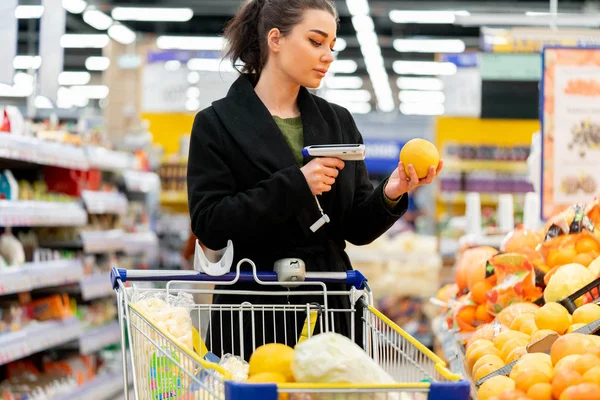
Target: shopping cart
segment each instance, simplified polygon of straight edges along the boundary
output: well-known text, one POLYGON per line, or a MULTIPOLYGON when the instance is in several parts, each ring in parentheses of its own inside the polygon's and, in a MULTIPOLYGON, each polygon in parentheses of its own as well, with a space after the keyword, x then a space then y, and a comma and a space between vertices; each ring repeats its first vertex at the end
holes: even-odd
MULTIPOLYGON (((142 400, 180 399, 233 400, 323 400, 327 399, 380 400, 428 399, 433 400, 468 400, 470 390, 469 383, 460 376, 449 371, 442 360, 373 307, 372 293, 365 278, 357 271, 337 273, 316 273, 306 272, 300 281, 280 281, 276 272, 259 272, 251 260, 244 259, 237 264, 236 271, 215 277, 192 271, 158 271, 113 269, 111 279, 118 298, 119 321, 123 333, 122 342, 124 377, 128 383, 127 339, 132 363, 131 374, 135 399, 142 400), (312 329, 305 328, 317 325, 320 332, 331 332, 337 329, 335 316, 345 314, 352 325, 362 328, 362 347, 398 384, 319 384, 297 383, 273 384, 249 384, 232 379, 231 372, 201 356, 202 352, 212 354, 211 342, 222 343, 235 340, 222 331, 220 341, 212 341, 209 316, 226 315, 229 319, 238 318, 241 327, 244 320, 254 325, 266 320, 265 315, 276 315, 296 321, 305 317, 305 326, 295 330, 295 341, 311 338, 312 329), (133 291, 158 292, 168 295, 175 295, 181 291, 197 295, 225 294, 241 296, 239 304, 195 304, 192 313, 198 324, 200 336, 207 340, 207 345, 202 341, 203 351, 195 351, 176 339, 136 306, 132 301, 133 291), (254 294, 277 296, 312 295, 322 300, 318 304, 290 305, 288 301, 275 301, 271 304, 252 304, 242 299, 254 294), (253 282, 266 286, 264 291, 247 291, 225 290, 221 288, 243 282, 253 282), (127 281, 167 282, 163 289, 125 287, 127 281), (331 296, 346 296, 350 301, 350 309, 337 309, 329 307, 331 296), (349 290, 337 291, 328 290, 328 284, 338 283, 349 290), (242 264, 249 264, 252 271, 241 271, 242 264), (277 291, 267 287, 277 285, 277 291), (220 289, 212 288, 217 283, 220 289)), ((258 336, 252 328, 252 337, 244 338, 241 332, 236 344, 243 352, 245 341, 252 340, 252 350, 265 343, 264 330, 258 336)), ((292 346, 287 336, 274 340, 292 346)), ((131 398, 125 383, 125 400, 131 398)), ((351 329, 353 340, 356 329, 351 329)))

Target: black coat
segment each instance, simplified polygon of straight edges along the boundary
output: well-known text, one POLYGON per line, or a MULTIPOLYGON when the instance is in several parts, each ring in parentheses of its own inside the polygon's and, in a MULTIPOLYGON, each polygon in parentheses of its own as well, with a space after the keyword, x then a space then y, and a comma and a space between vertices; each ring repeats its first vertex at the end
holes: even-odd
MULTIPOLYGON (((244 75, 234 82, 226 97, 197 113, 192 130, 187 174, 189 205, 193 232, 204 245, 212 249, 222 249, 230 238, 234 244, 235 264, 244 257, 253 260, 259 269, 272 271, 274 262, 280 258, 297 257, 304 260, 307 271, 345 271, 353 268, 344 250, 346 240, 357 245, 368 244, 384 233, 407 210, 408 200, 405 195, 392 211, 384 204, 383 183, 373 190, 364 161, 346 161, 331 191, 319 196, 320 204, 332 221, 314 233, 309 228, 321 215, 307 183, 286 141, 268 110, 256 94, 250 80, 244 75)), ((362 138, 351 115, 346 109, 311 94, 302 86, 298 99, 303 125, 304 145, 353 143, 363 143, 362 138)), ((247 296, 215 295, 214 302, 220 304, 237 304, 249 300, 254 304, 270 304, 277 300, 261 296, 247 296)), ((227 322, 222 331, 226 337, 234 327, 234 336, 239 330, 226 317, 221 323, 227 322)), ((222 345, 225 352, 238 351, 236 342, 233 349, 223 343, 218 344, 213 336, 214 347, 222 345)), ((257 289, 256 285, 238 284, 235 289, 257 289)), ((306 305, 306 297, 293 302, 306 305)), ((263 321, 280 326, 281 321, 263 321)), ((217 335, 220 328, 213 325, 213 333, 217 335)))

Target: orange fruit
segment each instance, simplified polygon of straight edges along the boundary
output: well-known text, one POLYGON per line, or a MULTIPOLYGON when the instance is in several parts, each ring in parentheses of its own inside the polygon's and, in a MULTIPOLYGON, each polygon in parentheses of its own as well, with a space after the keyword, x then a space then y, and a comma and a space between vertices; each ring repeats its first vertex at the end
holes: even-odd
POLYGON ((473 381, 476 382, 496 371, 503 366, 502 364, 499 368, 497 365, 491 364, 484 364, 474 371, 473 376, 473 381))
POLYGON ((429 169, 432 165, 436 169, 440 160, 440 155, 434 144, 422 138, 416 138, 408 141, 402 148, 400 152, 400 160, 404 166, 406 175, 409 177, 408 166, 412 164, 419 179, 425 178, 428 174, 429 169))
POLYGON ((568 355, 581 354, 579 355, 589 352, 589 348, 594 347, 590 340, 585 335, 577 333, 569 333, 557 339, 551 347, 550 354, 554 366, 561 359, 568 355))
POLYGON ((596 384, 590 383, 583 383, 568 387, 564 390, 560 396, 559 400, 596 400, 599 398, 600 390, 600 386, 596 384))
POLYGON ((587 267, 593 262, 594 258, 591 253, 581 253, 579 254, 578 254, 574 257, 572 262, 575 263, 580 264, 586 267, 587 267))
POLYGON ((466 306, 461 309, 458 313, 456 317, 458 319, 465 323, 465 324, 473 326, 475 319, 476 307, 472 306, 466 306))
POLYGON ((515 389, 516 385, 513 380, 503 375, 499 375, 491 378, 485 381, 480 387, 477 393, 478 400, 488 400, 495 396, 499 397, 503 393, 508 390, 515 389))
POLYGON ((588 324, 578 323, 577 324, 573 324, 569 327, 565 333, 565 334, 572 333, 583 327, 587 325, 588 324))
POLYGON ((589 369, 584 373, 583 377, 583 381, 585 382, 599 384, 600 386, 600 367, 596 366, 589 369))
POLYGON ((521 390, 517 389, 511 389, 504 392, 499 396, 498 395, 498 400, 520 400, 525 398, 526 400, 526 393, 521 390))
POLYGON ((526 322, 535 320, 535 316, 532 314, 521 314, 513 319, 513 320, 509 326, 509 329, 517 331, 520 331, 521 326, 526 322))
POLYGON ((583 376, 586 372, 592 368, 596 367, 600 367, 600 358, 595 355, 591 354, 582 354, 575 366, 575 370, 583 376))
POLYGON ((581 306, 575 310, 572 316, 573 324, 589 324, 599 319, 600 319, 600 307, 596 304, 590 303, 581 306))
POLYGON ((522 338, 515 338, 510 340, 503 346, 503 347, 501 351, 501 357, 506 361, 509 355, 517 348, 522 347, 526 347, 528 344, 528 339, 522 338))
POLYGON ((559 334, 563 334, 569 327, 572 323, 571 320, 571 316, 567 310, 561 305, 555 302, 550 302, 542 306, 535 315, 535 322, 538 329, 547 329, 555 331, 559 334))
POLYGON ((472 371, 475 364, 478 360, 484 356, 489 354, 494 355, 500 357, 500 352, 492 345, 486 345, 488 346, 483 345, 478 347, 466 357, 466 361, 469 369, 472 371))
POLYGON ((540 383, 551 383, 551 376, 549 376, 545 373, 541 371, 534 368, 521 372, 512 378, 516 381, 516 388, 526 392, 535 384, 540 383))
POLYGON ((484 304, 480 304, 476 309, 475 319, 478 321, 481 321, 485 323, 489 323, 493 321, 494 317, 487 311, 487 306, 484 304))
POLYGON ((554 365, 553 377, 554 376, 555 376, 560 372, 564 370, 575 370, 575 368, 581 356, 582 355, 576 354, 574 355, 570 355, 563 358, 554 365))
POLYGON ((532 400, 552 400, 552 385, 549 383, 538 383, 531 386, 527 392, 527 396, 532 400))
POLYGON ((530 343, 534 343, 542 339, 547 336, 552 334, 556 335, 556 332, 552 330, 544 329, 538 329, 538 330, 534 332, 531 336, 530 343))
POLYGON ((479 339, 475 341, 474 341, 470 344, 466 350, 465 355, 466 358, 468 358, 472 352, 476 350, 479 346, 487 346, 492 345, 493 347, 493 342, 489 340, 485 339, 479 339))
POLYGON ((506 364, 509 364, 515 361, 520 359, 523 356, 527 354, 527 349, 525 346, 521 346, 512 350, 508 355, 505 360, 506 364))
POLYGON ((526 320, 521 326, 519 330, 524 333, 530 335, 531 335, 537 331, 538 329, 536 325, 534 320, 526 320))
POLYGON ((571 370, 564 370, 557 373, 554 377, 552 381, 552 394, 556 399, 560 399, 562 394, 568 387, 577 385, 583 382, 582 376, 578 372, 571 370))
POLYGON ((527 313, 534 314, 538 311, 540 307, 532 303, 526 302, 522 302, 509 305, 497 314, 495 320, 504 325, 509 326, 513 320, 515 318, 519 315, 527 313))
POLYGON ((499 330, 497 330, 497 324, 485 323, 487 324, 480 325, 467 341, 466 348, 468 349, 471 345, 471 344, 480 339, 486 339, 490 341, 494 339, 498 331, 501 332, 508 330, 508 328, 504 326, 500 325, 499 330))
POLYGON ((486 296, 488 291, 492 290, 493 288, 492 284, 486 280, 480 281, 474 284, 471 290, 471 297, 474 302, 478 304, 485 304, 487 301, 486 296))
POLYGON ((575 245, 575 249, 577 253, 589 253, 595 251, 597 252, 600 251, 600 244, 594 239, 590 237, 583 237, 578 239, 575 245))
POLYGON ((516 380, 516 378, 520 373, 528 371, 533 369, 541 372, 548 376, 549 380, 553 374, 553 368, 551 363, 551 359, 549 355, 544 353, 527 353, 522 356, 519 360, 513 367, 509 376, 510 377, 516 380))
POLYGON ((501 351, 504 346, 509 340, 517 338, 521 338, 529 341, 529 336, 519 331, 508 330, 498 334, 493 340, 494 346, 501 351))
POLYGON ((493 365, 498 369, 504 366, 504 362, 501 358, 496 355, 492 354, 487 354, 477 360, 472 369, 472 375, 474 376, 480 367, 484 365, 493 365))
POLYGON ((569 246, 558 249, 558 252, 554 261, 555 261, 555 265, 564 265, 568 264, 573 263, 573 259, 577 256, 577 252, 575 248, 575 246, 569 246))

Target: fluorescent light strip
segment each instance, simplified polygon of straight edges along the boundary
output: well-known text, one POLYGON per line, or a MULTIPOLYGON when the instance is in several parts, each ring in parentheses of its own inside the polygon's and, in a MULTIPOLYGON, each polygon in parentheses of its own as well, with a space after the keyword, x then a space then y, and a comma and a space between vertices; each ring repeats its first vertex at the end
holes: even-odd
POLYGON ((110 40, 107 34, 64 34, 61 38, 61 46, 64 48, 103 48, 108 44, 110 40))
POLYGON ((34 105, 36 109, 53 109, 54 107, 52 103, 47 97, 39 95, 35 97, 34 101, 34 105))
POLYGON ((456 20, 457 15, 469 15, 468 11, 424 11, 402 10, 393 10, 388 14, 393 23, 407 23, 430 24, 453 24, 456 20))
POLYGON ((397 39, 393 41, 393 46, 396 51, 401 52, 432 53, 461 53, 465 51, 466 47, 464 41, 457 39, 397 39))
POLYGON ((74 85, 84 85, 88 84, 91 78, 91 74, 89 72, 81 71, 62 71, 58 77, 58 81, 59 85, 67 86, 74 85))
POLYGON ((455 64, 448 62, 435 62, 413 61, 395 61, 393 64, 393 70, 398 74, 421 75, 453 75, 457 72, 457 68, 455 64))
POLYGON ((136 34, 132 30, 125 26, 119 23, 115 23, 108 29, 108 33, 109 37, 118 42, 122 44, 127 45, 133 43, 136 39, 136 34))
POLYGON ((232 72, 236 70, 234 68, 228 60, 218 59, 199 58, 195 58, 189 60, 187 64, 188 69, 194 71, 202 71, 219 72, 221 71, 232 72))
POLYGON ((401 90, 399 93, 399 100, 404 103, 444 103, 445 99, 444 93, 440 91, 428 91, 406 90, 401 90))
POLYGON ((86 9, 87 5, 86 1, 82 0, 62 0, 62 7, 72 14, 81 14, 86 9))
POLYGON ((156 44, 159 49, 170 49, 193 50, 223 50, 226 41, 221 37, 204 37, 182 36, 159 36, 156 41, 156 44))
POLYGON ((397 82, 397 87, 402 90, 422 90, 439 91, 443 90, 444 86, 442 80, 437 78, 431 78, 399 77, 396 82, 397 82))
POLYGON ((15 8, 14 14, 17 19, 40 19, 44 12, 44 6, 38 5, 20 5, 15 8))
POLYGON ((94 7, 89 7, 83 14, 83 20, 89 25, 98 30, 107 30, 111 26, 113 22, 112 18, 102 12, 94 7))
POLYGON ((75 85, 70 87, 71 93, 78 97, 83 97, 89 99, 102 99, 108 96, 109 92, 109 88, 104 85, 75 85))
POLYGON ((346 1, 346 5, 350 14, 354 16, 363 15, 367 15, 371 12, 370 11, 369 5, 367 0, 349 0, 351 1, 346 1))
POLYGON ((192 9, 188 8, 156 8, 134 7, 115 7, 111 14, 115 20, 138 21, 154 21, 177 22, 187 22, 192 18, 194 14, 192 9))
POLYGON ((543 15, 535 15, 502 13, 500 14, 478 14, 462 16, 457 16, 456 21, 456 25, 467 26, 542 26, 547 27, 554 23, 558 26, 595 28, 600 26, 600 16, 597 14, 558 14, 555 19, 551 14, 543 15))
POLYGON ((374 32, 374 23, 371 17, 367 15, 357 15, 352 17, 352 22, 354 29, 358 32, 374 32))
POLYGON ((332 76, 334 77, 329 77, 324 80, 324 86, 330 89, 360 89, 363 85, 363 78, 356 76, 332 76))
POLYGON ((17 55, 13 60, 13 68, 17 70, 22 69, 20 70, 25 70, 32 69, 36 70, 40 68, 42 60, 40 56, 17 55))
POLYGON ((347 101, 352 102, 369 102, 371 99, 371 93, 367 90, 363 89, 357 90, 338 90, 334 89, 332 90, 325 90, 323 95, 328 101, 336 103, 345 102, 347 101))
POLYGON ((413 103, 400 103, 399 109, 402 114, 409 115, 441 115, 445 113, 445 108, 443 104, 413 103))
POLYGON ((355 114, 366 114, 370 112, 371 112, 372 108, 371 104, 366 102, 339 102, 338 105, 345 107, 350 113, 355 114))
POLYGON ((334 47, 334 51, 339 52, 340 52, 346 49, 347 45, 347 44, 346 40, 340 37, 336 37, 336 42, 334 47))
POLYGON ((110 59, 107 57, 91 56, 86 59, 85 64, 86 69, 90 70, 91 71, 103 71, 107 69, 110 65, 110 59))
POLYGON ((330 72, 335 73, 352 73, 356 72, 358 68, 357 63, 353 60, 335 60, 331 65, 329 69, 330 72))

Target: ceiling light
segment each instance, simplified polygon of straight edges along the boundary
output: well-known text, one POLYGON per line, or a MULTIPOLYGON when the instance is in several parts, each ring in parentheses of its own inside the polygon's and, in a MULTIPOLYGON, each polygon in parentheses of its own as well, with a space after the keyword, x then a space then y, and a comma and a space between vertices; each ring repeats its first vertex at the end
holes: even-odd
POLYGON ((335 60, 331 65, 329 69, 330 72, 337 73, 355 73, 358 68, 357 63, 353 60, 335 60))
POLYGON ((156 41, 156 44, 159 49, 171 49, 194 50, 222 50, 226 41, 221 37, 203 37, 181 36, 159 36, 156 41))
POLYGON ((189 87, 186 92, 186 97, 189 98, 199 98, 201 93, 200 94, 200 89, 197 87, 189 87))
POLYGON ((104 48, 110 41, 109 37, 105 34, 64 34, 61 38, 61 46, 64 48, 104 48))
POLYGON ((34 101, 34 105, 36 109, 53 109, 54 107, 52 103, 47 97, 39 95, 35 97, 34 101))
POLYGON ((441 115, 445 113, 445 108, 443 104, 411 103, 401 103, 399 107, 401 113, 407 115, 441 115))
POLYGON ((83 14, 83 20, 88 24, 94 28, 98 30, 107 30, 111 26, 113 22, 112 18, 100 11, 93 7, 89 7, 83 14))
POLYGON ((185 105, 187 111, 196 111, 200 107, 200 103, 199 99, 195 98, 188 98, 185 105))
POLYGON ((88 84, 91 78, 91 73, 83 71, 79 72, 65 71, 60 73, 58 77, 58 81, 59 85, 67 86, 74 85, 84 85, 88 84))
POLYGON ((370 11, 368 1, 366 0, 347 0, 346 5, 350 14, 354 16, 359 15, 368 15, 370 11))
POLYGON ((175 71, 179 70, 181 66, 181 62, 177 60, 170 60, 166 62, 165 62, 164 66, 166 70, 171 71, 175 71))
POLYGON ((209 71, 213 72, 226 71, 235 71, 232 65, 226 60, 219 59, 199 58, 195 58, 189 60, 187 64, 188 69, 198 71, 209 71))
POLYGON ((91 56, 86 59, 85 64, 86 69, 90 70, 91 71, 103 71, 107 69, 110 65, 110 60, 108 57, 92 56, 91 56))
POLYGON ((464 41, 457 39, 397 39, 393 41, 393 46, 396 51, 401 52, 433 53, 463 53, 466 47, 464 41))
POLYGON ((401 102, 410 103, 444 103, 445 99, 444 93, 440 91, 429 91, 407 90, 401 90, 398 97, 401 102))
POLYGON ((374 23, 371 17, 367 15, 358 15, 352 17, 352 22, 354 29, 358 32, 374 32, 374 23))
POLYGON ((334 89, 360 89, 363 85, 363 78, 356 76, 332 76, 334 77, 329 77, 324 80, 324 83, 327 88, 334 89))
POLYGON ((17 70, 39 69, 41 65, 42 60, 40 56, 17 55, 13 60, 13 68, 17 70))
POLYGON ((80 14, 86 9, 87 5, 86 1, 82 0, 62 0, 62 7, 65 9, 69 12, 75 14, 80 14))
POLYGON ((448 62, 411 61, 394 61, 393 66, 394 72, 398 74, 421 75, 454 75, 458 69, 455 64, 448 62))
POLYGON ((40 19, 44 12, 44 6, 38 5, 20 5, 15 8, 14 14, 17 19, 40 19))
POLYGON ((397 87, 402 90, 430 90, 434 91, 438 90, 443 90, 443 80, 436 78, 427 78, 401 77, 397 79, 397 87))
POLYGON ((326 90, 323 95, 328 101, 336 103, 348 101, 353 102, 369 102, 371 99, 371 95, 370 91, 363 89, 358 90, 326 90))
POLYGON ((559 14, 555 17, 551 14, 513 14, 505 13, 493 14, 488 14, 466 15, 456 17, 456 24, 463 26, 542 26, 547 27, 554 23, 558 26, 595 28, 600 26, 600 16, 597 14, 559 14))
POLYGON ((388 14, 393 23, 409 23, 432 24, 453 24, 455 21, 457 16, 462 15, 469 15, 468 11, 422 11, 400 10, 393 10, 388 14))
POLYGON ((347 43, 345 39, 339 37, 337 38, 336 39, 336 44, 335 42, 334 50, 337 52, 343 51, 347 47, 347 43))
POLYGON ((200 80, 200 75, 198 72, 194 71, 190 72, 189 72, 187 77, 188 83, 193 84, 197 84, 200 80))
POLYGON ((12 86, 5 84, 0 83, 0 97, 26 97, 30 96, 33 91, 33 87, 29 88, 25 87, 12 86))
POLYGON ((83 97, 89 99, 102 99, 107 97, 109 93, 109 88, 104 85, 84 85, 80 86, 70 86, 71 92, 75 96, 79 97, 83 97))
POLYGON ((132 30, 125 26, 118 23, 114 23, 108 30, 108 35, 114 40, 122 44, 127 45, 133 43, 136 39, 136 34, 132 30))
POLYGON ((157 21, 180 22, 185 22, 190 20, 194 14, 192 9, 188 8, 156 8, 134 7, 115 7, 111 13, 112 17, 116 20, 141 21, 157 21))

